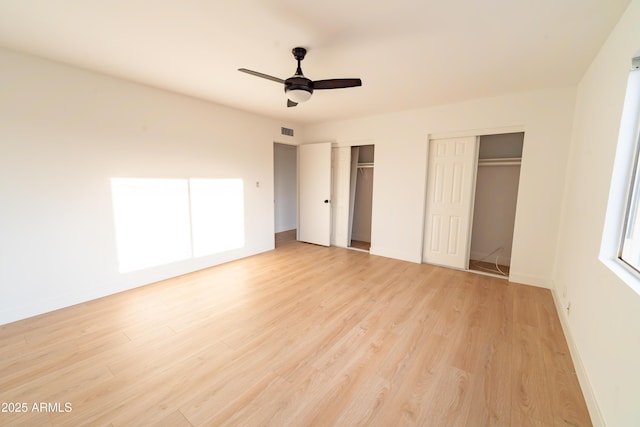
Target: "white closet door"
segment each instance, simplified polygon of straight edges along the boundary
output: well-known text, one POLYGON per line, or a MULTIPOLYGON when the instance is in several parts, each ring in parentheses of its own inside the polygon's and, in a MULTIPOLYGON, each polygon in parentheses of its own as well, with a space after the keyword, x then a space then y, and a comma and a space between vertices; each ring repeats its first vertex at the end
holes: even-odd
POLYGON ((351 147, 347 146, 345 147, 332 147, 332 197, 331 201, 332 221, 332 236, 331 245, 341 247, 349 247, 349 219, 350 181, 351 147))
POLYGON ((298 240, 319 245, 329 246, 331 235, 331 210, 330 206, 331 184, 331 143, 318 143, 316 144, 300 145, 298 149, 299 181, 299 217, 298 240))
POLYGON ((423 262, 463 269, 468 268, 472 214, 478 148, 477 137, 470 137, 434 140, 430 141, 429 147, 425 225, 425 234, 423 242, 423 262))

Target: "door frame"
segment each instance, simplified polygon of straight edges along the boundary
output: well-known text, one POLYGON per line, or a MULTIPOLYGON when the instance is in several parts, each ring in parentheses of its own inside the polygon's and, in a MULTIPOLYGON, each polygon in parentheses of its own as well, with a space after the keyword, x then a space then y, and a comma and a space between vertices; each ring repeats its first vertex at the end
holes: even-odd
MULTIPOLYGON (((425 237, 427 206, 428 199, 427 198, 428 185, 429 151, 431 140, 467 137, 477 137, 479 142, 480 136, 524 132, 526 141, 526 130, 524 125, 516 125, 514 126, 507 126, 491 128, 475 129, 451 132, 437 133, 431 133, 427 134, 425 143, 426 147, 425 169, 423 193, 423 206, 421 226, 421 238, 420 262, 424 264, 425 244, 425 237)), ((472 192, 471 213, 471 221, 473 218, 473 211, 475 203, 475 178, 472 192)), ((469 237, 469 247, 466 252, 469 252, 471 242, 470 238, 472 231, 472 222, 468 229, 469 237)), ((526 144, 524 144, 522 158, 524 162, 526 150, 526 144)), ((516 206, 516 225, 517 227, 518 206, 516 206)), ((477 174, 477 157, 476 160, 476 172, 477 174)), ((514 242, 516 235, 514 229, 514 242)), ((467 269, 463 271, 475 271, 467 269)), ((520 194, 520 187, 518 191, 520 194)))

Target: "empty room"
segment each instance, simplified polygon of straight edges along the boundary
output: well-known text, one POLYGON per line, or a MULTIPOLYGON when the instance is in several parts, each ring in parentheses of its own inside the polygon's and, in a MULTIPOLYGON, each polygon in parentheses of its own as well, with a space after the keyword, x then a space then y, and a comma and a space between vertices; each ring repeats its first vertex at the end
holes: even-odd
POLYGON ((22 0, 0 2, 0 425, 5 426, 530 426, 639 426, 640 416, 640 177, 640 0, 490 1, 337 1, 247 0, 238 2, 22 0))

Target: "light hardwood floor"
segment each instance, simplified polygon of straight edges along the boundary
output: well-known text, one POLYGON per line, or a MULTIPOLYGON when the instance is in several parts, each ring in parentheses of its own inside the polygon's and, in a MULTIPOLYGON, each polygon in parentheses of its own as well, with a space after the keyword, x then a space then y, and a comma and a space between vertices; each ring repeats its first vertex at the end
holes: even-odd
POLYGON ((0 413, 0 425, 123 426, 146 425, 187 426, 245 425, 250 426, 368 425, 375 426, 537 426, 590 425, 590 421, 549 291, 485 276, 372 256, 362 252, 280 240, 277 250, 0 327, 0 402, 28 403, 30 413, 22 414, 0 413), (71 412, 32 412, 32 404, 41 402, 71 404, 71 412))
POLYGON ((369 242, 362 241, 356 240, 351 240, 350 245, 351 247, 368 251, 370 250, 371 243, 369 242))
POLYGON ((469 262, 469 269, 471 270, 503 276, 509 276, 510 267, 499 263, 497 267, 495 263, 483 261, 471 260, 469 262))

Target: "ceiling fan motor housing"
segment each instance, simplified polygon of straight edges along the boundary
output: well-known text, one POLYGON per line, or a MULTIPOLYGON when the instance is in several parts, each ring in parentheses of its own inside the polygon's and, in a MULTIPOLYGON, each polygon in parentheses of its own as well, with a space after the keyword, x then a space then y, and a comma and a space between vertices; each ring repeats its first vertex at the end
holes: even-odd
POLYGON ((285 80, 285 93, 294 90, 302 90, 310 93, 311 95, 313 92, 312 81, 304 76, 294 76, 285 80))
POLYGON ((284 85, 284 89, 287 96, 290 100, 296 103, 306 102, 311 96, 313 92, 313 85, 312 81, 304 76, 301 69, 301 62, 306 55, 306 49, 301 47, 297 47, 292 50, 294 56, 297 61, 298 65, 295 75, 285 80, 284 85))

